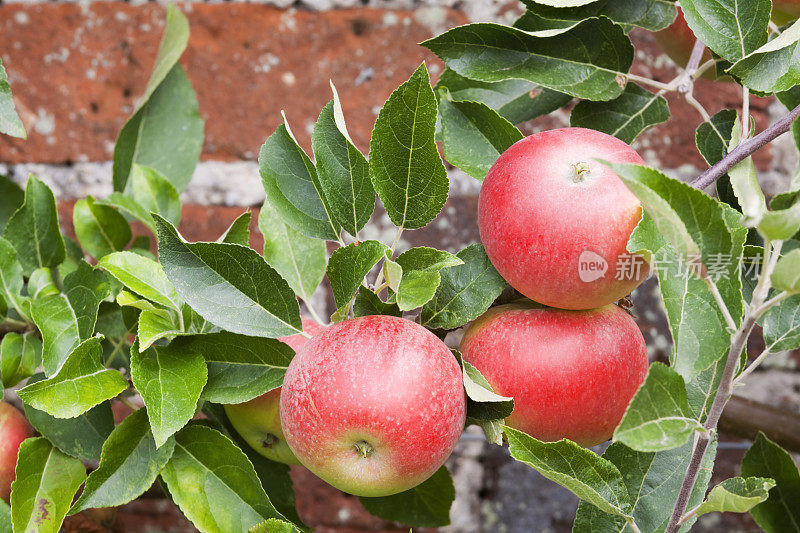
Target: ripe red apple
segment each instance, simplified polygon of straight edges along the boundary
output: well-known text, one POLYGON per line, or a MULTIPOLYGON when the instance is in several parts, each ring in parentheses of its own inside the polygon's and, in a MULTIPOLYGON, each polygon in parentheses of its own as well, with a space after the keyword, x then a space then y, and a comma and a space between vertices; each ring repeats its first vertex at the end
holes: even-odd
MULTIPOLYGON (((251 400, 240 404, 225 405, 224 408, 231 424, 247 443, 257 452, 271 460, 288 464, 300 464, 286 443, 283 432, 281 428, 279 406, 280 402, 281 388, 277 388, 251 400)), ((278 339, 297 351, 304 345, 307 339, 301 333, 278 339)), ((303 330, 312 336, 324 330, 325 327, 310 319, 302 318, 303 330)))
POLYGON ((460 367, 447 346, 435 335, 416 323, 401 318, 386 316, 367 316, 334 324, 310 340, 297 352, 286 373, 280 400, 280 417, 287 443, 301 463, 318 476, 340 490, 359 496, 383 496, 405 491, 425 481, 445 462, 459 438, 465 422, 465 395, 460 367))
POLYGON ((463 337, 461 349, 464 359, 476 367, 497 393, 514 398, 514 409, 506 424, 545 442, 568 438, 583 446, 592 446, 608 440, 621 419, 632 397, 645 378, 648 366, 645 342, 633 319, 616 305, 585 311, 570 311, 539 307, 531 302, 523 301, 492 308, 472 323, 463 337))
POLYGON ((631 233, 641 218, 641 204, 615 173, 596 159, 619 163, 643 163, 641 157, 623 141, 598 131, 581 128, 564 128, 536 133, 517 142, 498 158, 485 178, 480 192, 478 222, 482 242, 491 261, 506 281, 528 298, 546 305, 566 309, 588 309, 606 305, 626 296, 646 277, 648 270, 643 258, 628 254, 626 247, 631 233))
POLYGON ((10 404, 0 401, 0 498, 8 503, 12 483, 15 478, 15 472, 18 450, 22 442, 33 435, 32 429, 23 415, 10 404))

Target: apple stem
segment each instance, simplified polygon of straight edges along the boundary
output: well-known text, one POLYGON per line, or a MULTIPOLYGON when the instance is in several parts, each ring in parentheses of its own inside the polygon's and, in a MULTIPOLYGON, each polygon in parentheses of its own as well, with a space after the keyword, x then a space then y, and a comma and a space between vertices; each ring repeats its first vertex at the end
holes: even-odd
POLYGON ((366 441, 362 440, 354 443, 354 447, 358 454, 363 458, 367 458, 372 455, 374 451, 374 447, 366 441))

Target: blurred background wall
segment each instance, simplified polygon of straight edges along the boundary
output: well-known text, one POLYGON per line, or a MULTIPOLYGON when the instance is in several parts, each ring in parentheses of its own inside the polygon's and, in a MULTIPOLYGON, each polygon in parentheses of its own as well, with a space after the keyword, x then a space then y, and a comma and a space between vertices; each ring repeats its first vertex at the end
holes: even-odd
MULTIPOLYGON (((444 67, 431 53, 415 44, 452 26, 478 21, 511 21, 521 14, 521 2, 501 0, 275 0, 256 3, 232 2, 192 2, 179 4, 190 20, 192 35, 182 62, 196 91, 205 123, 205 146, 193 181, 183 196, 185 205, 180 229, 189 240, 215 239, 243 209, 260 206, 264 198, 256 161, 259 147, 280 122, 283 109, 300 143, 310 152, 310 133, 320 109, 331 98, 329 79, 336 84, 353 141, 366 153, 374 118, 385 99, 425 59, 434 80, 444 67)), ((4 1, 0 3, 0 49, 19 112, 29 134, 27 142, 0 136, 0 171, 22 184, 31 171, 54 188, 63 222, 71 221, 72 201, 88 194, 102 197, 111 192, 111 157, 116 136, 146 85, 163 28, 163 4, 145 2, 4 1)), ((523 465, 511 462, 502 448, 488 446, 477 433, 463 440, 451 462, 458 493, 449 532, 520 532, 569 531, 578 500, 523 465)), ((686 179, 697 175, 705 166, 694 145, 694 130, 701 120, 693 108, 671 95, 672 120, 649 130, 634 145, 648 163, 686 179)), ((402 531, 367 515, 356 500, 331 489, 300 468, 294 473, 302 517, 321 532, 402 531)), ((402 247, 429 243, 454 251, 477 240, 476 209, 479 183, 454 169, 450 171, 452 196, 439 218, 423 230, 405 232, 402 247)), ((193 531, 191 525, 173 511, 170 502, 156 498, 132 504, 118 512, 75 518, 65 526, 70 531, 193 531)), ((800 377, 797 353, 776 357, 772 367, 754 373, 740 394, 800 413, 800 377)), ((651 358, 664 360, 670 348, 667 329, 650 280, 634 296, 639 323, 648 341, 651 358)), ((786 135, 768 149, 759 152, 755 159, 768 192, 784 189, 796 165, 796 149, 786 135)), ((674 63, 660 53, 649 33, 637 30, 631 35, 638 46, 634 72, 666 82, 679 73, 674 63)), ((740 106, 739 88, 699 80, 694 93, 710 112, 740 106)), ((747 517, 710 515, 702 517, 698 531, 756 530, 747 517)), ((733 475, 742 456, 734 437, 724 435, 716 481, 733 475)), ((753 98, 751 111, 760 130, 786 110, 773 99, 753 98)), ((568 109, 522 126, 525 133, 569 125, 568 109)), ((365 233, 390 242, 395 234, 383 235, 386 225, 379 211, 365 233)), ((256 231, 252 244, 259 250, 262 242, 256 231)), ((326 295, 320 290, 318 306, 324 309, 326 295)))

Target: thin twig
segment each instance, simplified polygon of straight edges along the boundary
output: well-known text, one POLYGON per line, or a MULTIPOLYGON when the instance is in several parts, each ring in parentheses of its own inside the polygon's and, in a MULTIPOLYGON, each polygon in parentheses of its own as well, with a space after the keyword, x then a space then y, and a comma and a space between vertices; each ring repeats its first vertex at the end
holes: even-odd
POLYGON ((760 308, 769 293, 771 275, 780 253, 780 241, 776 242, 774 253, 771 241, 766 241, 764 245, 765 253, 765 267, 754 290, 750 308, 746 313, 741 325, 731 337, 731 346, 717 392, 708 413, 704 426, 705 432, 696 434, 694 449, 672 513, 668 522, 665 533, 675 533, 680 529, 683 516, 697 480, 704 455, 711 440, 715 435, 720 416, 733 391, 735 374, 739 364, 741 354, 756 322, 756 316, 753 311, 760 308))
POLYGON ((736 332, 737 326, 729 310, 727 305, 721 295, 715 282, 707 274, 704 279, 711 293, 715 299, 731 332, 736 332))
POLYGON ((742 90, 742 134, 740 140, 740 144, 748 138, 750 133, 750 96, 749 89, 743 85, 742 90))
POLYGON ((315 320, 318 324, 324 324, 328 321, 323 321, 320 316, 316 311, 313 306, 309 298, 307 299, 302 299, 305 306, 314 321, 315 320))
POLYGON ((698 189, 704 189, 728 172, 731 168, 774 139, 790 130, 793 122, 800 114, 800 104, 786 115, 755 136, 743 142, 730 152, 721 160, 690 183, 694 187, 698 189))
POLYGON ((623 75, 629 80, 638 82, 642 84, 649 85, 659 89, 663 89, 669 91, 675 90, 671 85, 648 78, 636 75, 631 73, 628 73, 623 75))
POLYGON ((698 100, 697 101, 691 93, 685 93, 685 101, 695 108, 702 117, 705 122, 711 122, 711 116, 698 100))
POLYGON ((677 88, 679 93, 688 94, 692 92, 693 86, 693 79, 694 75, 697 70, 705 50, 705 46, 698 38, 694 44, 689 61, 686 66, 677 88))
POLYGON ((734 385, 741 383, 747 375, 748 375, 763 362, 763 361, 770 353, 769 348, 765 348, 759 355, 746 369, 742 371, 738 377, 734 381, 734 385))

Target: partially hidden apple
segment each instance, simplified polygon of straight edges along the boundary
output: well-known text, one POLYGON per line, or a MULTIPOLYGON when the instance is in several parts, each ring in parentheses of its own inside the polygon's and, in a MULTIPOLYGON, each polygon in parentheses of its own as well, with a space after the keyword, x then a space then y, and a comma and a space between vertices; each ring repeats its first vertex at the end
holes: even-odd
POLYGON ((542 307, 525 300, 494 307, 472 323, 463 337, 460 348, 465 361, 475 366, 499 395, 514 397, 513 413, 506 420, 507 425, 544 441, 555 441, 565 437, 583 446, 592 446, 608 440, 621 419, 633 395, 644 380, 649 365, 644 338, 633 319, 616 305, 585 311, 568 311, 542 307))
MULTIPOLYGON (((281 427, 279 411, 281 388, 277 388, 244 403, 225 405, 224 408, 229 420, 236 430, 249 445, 259 453, 271 460, 288 464, 300 464, 286 443, 281 427)), ((306 343, 306 337, 300 334, 279 338, 296 352, 306 343)), ((324 330, 325 327, 310 319, 302 318, 302 324, 305 332, 313 336, 324 330)))
POLYGON ((296 354, 286 373, 280 400, 280 417, 287 443, 301 463, 318 476, 340 490, 354 495, 373 497, 390 495, 407 490, 423 482, 441 467, 457 443, 465 422, 466 402, 460 367, 450 350, 438 337, 418 324, 405 319, 388 316, 366 316, 334 324, 308 341, 296 354))
POLYGON ((21 412, 10 404, 0 401, 0 498, 8 503, 12 483, 15 478, 15 470, 19 448, 22 442, 33 435, 32 429, 21 412))
MULTIPOLYGON (((668 27, 653 34, 656 41, 662 51, 674 62, 681 68, 685 67, 688 63, 695 43, 697 39, 684 18, 682 10, 678 6, 678 14, 674 22, 668 27)), ((703 73, 703 77, 710 79, 716 78, 716 73, 713 67, 703 73)), ((700 64, 712 58, 710 50, 705 49, 700 64)))
POLYGON ((506 281, 528 298, 543 304, 564 309, 589 309, 603 306, 625 297, 647 276, 649 269, 643 257, 628 254, 626 247, 631 233, 642 217, 641 204, 617 175, 602 162, 643 164, 641 157, 623 141, 595 130, 580 128, 564 128, 537 133, 518 141, 498 158, 484 180, 479 197, 478 220, 481 240, 492 263, 506 281))

